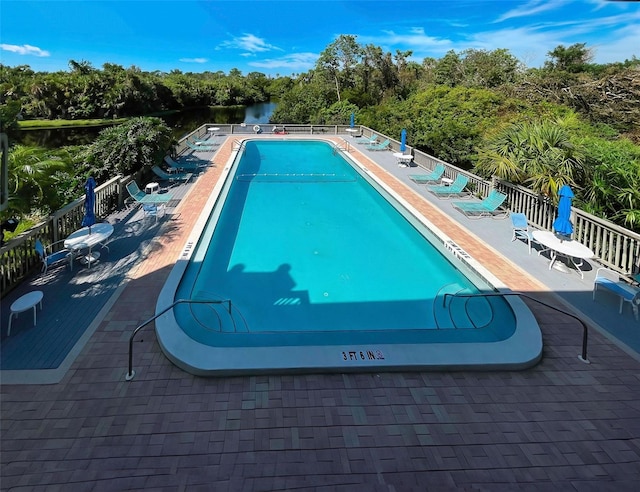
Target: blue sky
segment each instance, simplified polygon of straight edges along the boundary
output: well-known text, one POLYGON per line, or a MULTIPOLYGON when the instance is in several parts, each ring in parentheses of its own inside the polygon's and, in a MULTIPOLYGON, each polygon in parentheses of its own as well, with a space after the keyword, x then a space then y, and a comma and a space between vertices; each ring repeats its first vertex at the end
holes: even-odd
POLYGON ((426 57, 440 58, 450 50, 505 48, 529 67, 542 66, 550 50, 561 44, 587 43, 594 53, 594 62, 605 63, 640 57, 640 2, 593 0, 345 0, 219 0, 183 1, 161 0, 98 1, 84 0, 51 1, 2 0, 0 4, 0 62, 8 66, 27 65, 37 71, 68 70, 68 60, 87 61, 97 68, 108 62, 128 67, 134 65, 145 71, 171 71, 196 72, 238 69, 244 74, 254 71, 272 75, 288 75, 306 71, 313 67, 319 54, 340 34, 356 35, 359 44, 373 44, 391 52, 412 50, 414 61, 421 62, 426 57))

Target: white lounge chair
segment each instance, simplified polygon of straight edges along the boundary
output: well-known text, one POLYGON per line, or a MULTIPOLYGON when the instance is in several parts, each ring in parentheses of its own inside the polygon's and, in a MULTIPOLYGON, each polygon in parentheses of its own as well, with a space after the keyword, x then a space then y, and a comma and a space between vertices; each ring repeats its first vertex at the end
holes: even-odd
POLYGON ((603 267, 596 270, 596 277, 594 282, 593 297, 594 301, 597 289, 603 289, 620 297, 619 313, 622 314, 623 306, 624 301, 630 303, 636 320, 639 320, 638 307, 640 304, 640 288, 631 285, 623 280, 617 272, 603 267))

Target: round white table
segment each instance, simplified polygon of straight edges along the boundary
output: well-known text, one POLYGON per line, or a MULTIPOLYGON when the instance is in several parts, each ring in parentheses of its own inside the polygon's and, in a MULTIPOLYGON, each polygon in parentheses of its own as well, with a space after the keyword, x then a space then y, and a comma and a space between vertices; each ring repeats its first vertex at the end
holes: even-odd
POLYGON ((33 323, 35 327, 37 321, 36 312, 36 308, 39 303, 41 311, 42 309, 43 291, 32 291, 20 297, 11 304, 10 309, 10 315, 8 325, 7 337, 10 335, 13 317, 18 315, 20 313, 33 308, 33 323))
POLYGON ((445 177, 442 177, 440 181, 445 186, 450 186, 454 181, 453 179, 445 177))
POLYGON ((412 160, 413 160, 413 156, 410 154, 405 154, 401 152, 397 152, 399 153, 394 153, 393 156, 397 159, 399 168, 400 167, 407 167, 412 160))
POLYGON ((560 239, 556 234, 550 231, 541 231, 537 230, 532 232, 532 236, 535 241, 541 244, 545 248, 538 252, 539 256, 543 252, 549 249, 551 260, 549 264, 549 270, 553 267, 556 261, 558 255, 564 256, 570 260, 580 274, 581 278, 585 278, 580 268, 583 264, 585 259, 589 259, 594 257, 594 252, 587 247, 577 241, 560 239), (578 258, 579 262, 574 261, 578 258))
POLYGON ((355 137, 357 133, 360 133, 360 130, 355 128, 347 128, 345 131, 351 134, 352 139, 353 138, 355 137))
POLYGON ((64 241, 64 247, 70 250, 77 252, 85 248, 89 249, 87 255, 81 257, 81 261, 87 264, 89 269, 92 262, 97 261, 100 256, 99 252, 92 253, 92 248, 96 245, 100 244, 104 248, 108 248, 104 243, 113 234, 114 228, 110 223, 95 223, 91 228, 85 227, 76 231, 67 237, 64 241))
POLYGON ((218 131, 219 133, 220 129, 219 127, 209 127, 208 126, 207 131, 212 133, 213 136, 215 136, 218 131))
POLYGON ((145 187, 145 192, 148 194, 150 194, 154 192, 159 190, 159 183, 155 182, 149 182, 145 187))

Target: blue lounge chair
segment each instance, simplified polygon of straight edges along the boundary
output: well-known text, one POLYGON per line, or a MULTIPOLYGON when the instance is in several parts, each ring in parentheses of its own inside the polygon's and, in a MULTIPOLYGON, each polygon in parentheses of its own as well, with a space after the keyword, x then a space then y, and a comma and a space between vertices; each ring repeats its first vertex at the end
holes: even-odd
POLYGON ((390 145, 390 140, 389 139, 377 144, 369 144, 365 147, 367 150, 376 151, 386 150, 390 145))
POLYGON ((164 157, 164 162, 168 167, 169 169, 174 170, 178 172, 185 171, 195 171, 199 170, 199 168, 204 166, 204 164, 196 162, 185 162, 179 163, 175 161, 168 155, 164 157))
POLYGON ((175 182, 180 181, 188 182, 193 175, 193 173, 184 172, 180 173, 168 173, 156 165, 151 168, 155 174, 163 180, 168 181, 171 183, 175 182))
POLYGON ((508 211, 500 208, 508 196, 496 190, 492 190, 489 195, 479 202, 453 202, 452 206, 457 209, 469 218, 479 218, 488 216, 495 217, 505 217, 508 215, 508 211))
POLYGON ((217 145, 198 144, 196 144, 188 140, 185 141, 188 147, 195 152, 212 152, 216 150, 217 149, 217 145))
POLYGON ((434 194, 439 198, 449 198, 455 196, 459 196, 467 194, 464 189, 468 183, 468 177, 462 174, 458 174, 454 181, 449 185, 428 185, 427 190, 434 194))
POLYGON ((169 193, 156 193, 148 194, 140 189, 135 181, 130 181, 126 186, 127 191, 137 204, 157 204, 166 203, 174 197, 169 193))
POLYGON ((639 319, 638 307, 640 304, 640 288, 633 286, 622 280, 618 273, 607 268, 602 267, 597 270, 595 279, 593 293, 593 300, 595 300, 595 294, 598 289, 604 289, 620 297, 619 313, 622 314, 623 305, 626 301, 631 305, 635 319, 639 319))
POLYGON ((198 139, 192 136, 187 138, 187 142, 189 142, 198 146, 204 145, 207 146, 217 146, 220 144, 212 140, 204 139, 198 139))
POLYGON ((378 136, 377 135, 373 135, 368 139, 361 139, 355 142, 358 144, 361 145, 372 145, 377 143, 378 136))
POLYGON ((413 181, 419 184, 425 184, 431 182, 439 181, 443 175, 446 167, 442 164, 437 164, 431 172, 427 174, 417 174, 409 175, 409 178, 413 181))

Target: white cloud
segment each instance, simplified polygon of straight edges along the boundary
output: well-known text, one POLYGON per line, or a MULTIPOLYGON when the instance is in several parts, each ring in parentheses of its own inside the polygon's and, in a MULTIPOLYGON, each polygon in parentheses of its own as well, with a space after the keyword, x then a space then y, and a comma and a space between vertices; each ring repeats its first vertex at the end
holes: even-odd
POLYGON ((358 36, 358 41, 364 44, 370 44, 387 47, 392 46, 396 47, 401 46, 406 49, 421 50, 431 49, 435 47, 445 51, 450 48, 451 42, 449 40, 432 36, 426 34, 424 28, 420 27, 411 27, 407 33, 397 33, 393 31, 383 31, 383 35, 379 36, 358 36))
POLYGON ((191 63, 204 63, 208 62, 208 59, 206 58, 183 58, 179 59, 180 62, 191 63))
POLYGON ((248 64, 254 67, 265 69, 287 69, 299 72, 308 70, 314 67, 319 55, 314 53, 297 53, 277 58, 251 62, 248 64))
POLYGON ((20 45, 0 44, 0 49, 7 51, 16 53, 20 55, 31 55, 41 57, 46 57, 50 56, 50 53, 37 47, 25 44, 25 45, 18 46, 20 45))
POLYGON ((527 17, 547 11, 556 9, 562 7, 568 3, 566 1, 538 0, 531 0, 525 4, 517 7, 503 14, 493 22, 501 22, 510 19, 521 17, 527 17))
POLYGON ((231 40, 225 41, 219 46, 222 48, 233 48, 243 50, 252 53, 264 52, 277 50, 278 51, 282 51, 281 49, 273 45, 267 43, 265 40, 254 35, 245 33, 245 34, 239 37, 235 37, 231 40))

